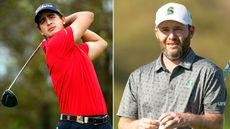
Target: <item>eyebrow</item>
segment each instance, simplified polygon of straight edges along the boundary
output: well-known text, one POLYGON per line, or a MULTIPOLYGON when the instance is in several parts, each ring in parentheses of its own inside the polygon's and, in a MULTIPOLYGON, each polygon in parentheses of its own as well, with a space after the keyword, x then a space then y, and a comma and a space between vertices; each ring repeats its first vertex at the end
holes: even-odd
MULTIPOLYGON (((157 28, 161 29, 165 29, 170 28, 172 27, 164 26, 160 26, 157 28)), ((174 26, 171 28, 185 28, 182 26, 174 26)))
POLYGON ((165 26, 161 27, 159 26, 158 29, 162 30, 163 29, 167 29, 170 28, 165 26))
POLYGON ((39 19, 39 23, 40 25, 41 21, 46 17, 43 17, 39 19))
POLYGON ((173 28, 184 28, 184 26, 176 26, 173 28))
POLYGON ((53 13, 51 13, 46 16, 48 17, 56 15, 53 13))
POLYGON ((48 14, 40 18, 39 22, 40 24, 42 20, 46 17, 54 16, 56 14, 52 13, 48 13, 48 14))

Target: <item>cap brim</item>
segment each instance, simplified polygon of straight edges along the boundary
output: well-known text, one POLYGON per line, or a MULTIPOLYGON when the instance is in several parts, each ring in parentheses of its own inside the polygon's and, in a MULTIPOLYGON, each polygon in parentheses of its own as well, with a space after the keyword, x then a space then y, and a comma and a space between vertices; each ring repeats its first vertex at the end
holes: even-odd
POLYGON ((180 23, 184 25, 193 25, 185 21, 179 19, 171 18, 165 18, 167 19, 163 19, 161 20, 156 22, 156 26, 159 26, 162 22, 169 21, 174 21, 180 23))
POLYGON ((62 13, 52 8, 45 8, 41 10, 35 15, 35 19, 34 19, 36 24, 37 22, 38 24, 39 19, 39 15, 43 12, 49 10, 51 11, 62 15, 62 13))

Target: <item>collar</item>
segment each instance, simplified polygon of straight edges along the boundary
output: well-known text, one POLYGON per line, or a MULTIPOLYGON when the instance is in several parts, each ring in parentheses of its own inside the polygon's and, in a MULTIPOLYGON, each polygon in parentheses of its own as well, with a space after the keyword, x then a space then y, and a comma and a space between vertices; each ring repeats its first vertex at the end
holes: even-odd
MULTIPOLYGON (((197 56, 191 48, 190 49, 187 55, 186 55, 184 59, 179 65, 180 66, 186 69, 191 69, 192 65, 194 62, 196 56, 197 56)), ((163 54, 161 52, 161 54, 156 61, 156 65, 154 71, 156 72, 160 70, 164 70, 166 69, 162 64, 162 58, 163 54)))
POLYGON ((42 47, 44 52, 46 53, 47 40, 45 39, 43 39, 41 47, 42 47))

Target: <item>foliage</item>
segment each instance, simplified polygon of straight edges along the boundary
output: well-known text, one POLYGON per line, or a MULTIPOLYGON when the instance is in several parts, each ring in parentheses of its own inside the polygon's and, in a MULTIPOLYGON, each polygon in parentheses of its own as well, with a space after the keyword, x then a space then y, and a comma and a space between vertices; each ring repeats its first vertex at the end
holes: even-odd
MULTIPOLYGON (((112 118, 112 39, 112 9, 109 9, 107 4, 112 4, 110 0, 99 0, 95 1, 85 0, 66 0, 68 1, 60 0, 55 1, 39 0, 41 1, 33 0, 22 0, 18 1, 12 0, 0 0, 0 16, 1 20, 0 27, 0 49, 1 53, 0 60, 0 82, 1 80, 0 90, 1 94, 7 88, 23 65, 39 43, 41 42, 43 38, 38 31, 34 22, 34 10, 41 4, 47 2, 53 2, 66 15, 79 11, 86 10, 94 12, 95 16, 94 22, 91 26, 90 29, 94 31, 103 37, 109 43, 109 47, 103 56, 94 63, 98 76, 107 104, 109 114, 112 118)), ((16 108, 7 108, 0 105, 0 126, 6 129, 44 129, 55 128, 55 125, 59 117, 59 108, 57 103, 57 99, 52 88, 44 58, 43 50, 39 50, 30 63, 16 82, 12 89, 18 98, 19 104, 16 108)))
MULTIPOLYGON (((164 4, 173 1, 168 0, 154 1, 156 0, 149 1, 151 0, 114 0, 114 37, 115 41, 114 46, 114 72, 114 92, 116 96, 114 102, 114 114, 117 114, 117 109, 119 105, 123 90, 129 75, 132 71, 140 66, 148 63, 159 57, 160 50, 159 43, 155 38, 154 29, 155 25, 154 23, 155 17, 155 13, 160 6, 164 4)), ((230 48, 229 39, 230 28, 229 24, 230 18, 228 17, 226 12, 230 12, 230 1, 226 1, 220 0, 221 1, 211 0, 173 0, 176 2, 185 4, 192 14, 193 22, 196 28, 195 30, 195 34, 191 42, 191 45, 193 49, 197 54, 206 58, 210 60, 219 66, 219 67, 224 68, 230 57, 230 53, 229 48, 230 48)), ((226 128, 230 128, 227 124, 230 118, 230 113, 229 98, 225 112, 226 122, 225 120, 226 128)), ((119 118, 115 115, 114 122, 115 129, 116 129, 117 125, 117 121, 115 121, 119 118)), ((230 91, 229 84, 230 79, 229 77, 226 83, 228 91, 230 91)))

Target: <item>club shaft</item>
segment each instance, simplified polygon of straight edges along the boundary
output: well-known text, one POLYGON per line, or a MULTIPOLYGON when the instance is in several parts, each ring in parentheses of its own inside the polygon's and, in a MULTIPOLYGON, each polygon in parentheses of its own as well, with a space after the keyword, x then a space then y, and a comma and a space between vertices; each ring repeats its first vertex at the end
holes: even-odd
POLYGON ((224 75, 224 80, 226 81, 227 78, 229 73, 230 73, 230 59, 223 71, 224 75))
POLYGON ((42 41, 31 55, 24 65, 23 66, 15 78, 10 85, 8 89, 9 91, 19 76, 23 71, 28 64, 31 60, 33 57, 37 52, 41 46, 42 43, 42 41))

